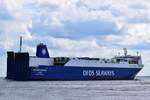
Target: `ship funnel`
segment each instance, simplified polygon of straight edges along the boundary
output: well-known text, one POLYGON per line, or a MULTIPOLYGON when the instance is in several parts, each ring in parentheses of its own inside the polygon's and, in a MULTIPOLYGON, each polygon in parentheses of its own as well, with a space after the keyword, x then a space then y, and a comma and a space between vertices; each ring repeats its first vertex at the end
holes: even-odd
POLYGON ((36 54, 37 57, 44 58, 49 58, 49 55, 48 50, 46 46, 47 45, 45 45, 42 43, 41 43, 37 45, 36 54))
POLYGON ((122 49, 124 50, 124 55, 127 56, 127 48, 122 49))

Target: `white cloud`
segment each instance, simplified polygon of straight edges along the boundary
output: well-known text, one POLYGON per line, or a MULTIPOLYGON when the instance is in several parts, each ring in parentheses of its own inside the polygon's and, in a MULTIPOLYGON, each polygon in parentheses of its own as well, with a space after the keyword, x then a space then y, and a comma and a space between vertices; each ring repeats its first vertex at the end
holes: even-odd
POLYGON ((6 63, 5 63, 7 58, 5 57, 7 56, 0 56, 0 77, 5 76, 6 76, 6 72, 7 68, 6 67, 6 63))
POLYGON ((115 35, 113 34, 106 36, 106 40, 107 38, 109 42, 109 40, 111 41, 115 41, 119 42, 117 44, 125 46, 130 46, 131 44, 131 46, 135 45, 139 45, 139 46, 146 43, 150 43, 150 33, 148 29, 150 28, 150 24, 129 24, 125 26, 124 25, 123 33, 119 35, 115 35))
POLYGON ((142 58, 144 66, 144 67, 138 75, 148 76, 150 72, 149 69, 150 71, 150 66, 149 68, 150 64, 149 62, 150 62, 149 56, 150 54, 150 50, 143 50, 141 51, 142 55, 142 58))
MULTIPOLYGON (((0 24, 3 25, 3 29, 1 29, 0 45, 1 45, 3 49, 8 50, 10 48, 14 47, 14 46, 17 42, 20 36, 23 36, 25 40, 33 40, 35 39, 29 31, 29 28, 32 28, 32 21, 31 16, 33 16, 29 14, 32 12, 23 8, 23 4, 25 1, 24 2, 13 0, 1 0, 0 3, 4 8, 5 6, 6 12, 7 10, 6 16, 9 15, 11 15, 9 16, 13 18, 9 18, 12 20, 6 19, 7 20, 3 20, 3 18, 0 19, 4 21, 1 21, 0 24)), ((3 15, 5 14, 4 12, 3 15)))
MULTIPOLYGON (((54 56, 89 56, 93 57, 98 56, 103 57, 107 56, 108 57, 114 54, 114 48, 116 47, 115 51, 119 51, 121 49, 117 45, 124 46, 138 46, 142 45, 146 43, 150 44, 150 37, 149 32, 150 24, 150 12, 149 14, 150 6, 150 2, 147 0, 142 1, 140 0, 136 0, 132 1, 128 0, 124 1, 125 0, 107 0, 103 1, 99 0, 69 0, 71 1, 65 0, 0 0, 0 50, 4 51, 15 48, 18 42, 19 36, 23 36, 24 41, 42 40, 46 39, 49 44, 50 48, 49 48, 52 52, 54 56), (99 31, 96 36, 93 35, 94 38, 88 39, 88 36, 85 32, 85 38, 81 40, 72 39, 68 37, 66 38, 56 38, 51 35, 53 31, 48 32, 46 35, 40 34, 36 34, 34 27, 38 24, 48 29, 53 28, 56 30, 60 28, 65 28, 65 22, 69 22, 73 23, 93 21, 93 20, 98 21, 107 21, 112 23, 117 26, 114 30, 118 31, 115 33, 103 34, 102 37, 99 31), (104 44, 109 44, 102 46, 97 43, 104 44), (4 17, 10 15, 6 18, 4 17), (29 30, 32 29, 32 31, 29 30)), ((25 49, 31 51, 32 53, 35 52, 35 47, 31 47, 27 42, 24 47, 25 49)), ((144 53, 144 60, 149 58, 146 55, 150 53, 144 53)), ((40 27, 37 27, 45 34, 45 30, 40 27)), ((70 33, 65 33, 68 29, 64 29, 64 33, 63 31, 62 34, 72 34, 70 33)), ((147 67, 150 61, 145 61, 147 67)), ((98 27, 103 29, 103 25, 98 27)), ((88 31, 90 29, 84 29, 88 31)), ((94 26, 97 27, 99 26, 94 26)), ((113 28, 115 27, 110 27, 113 28)), ((58 37, 60 36, 55 36, 58 37)))
POLYGON ((110 49, 110 48, 99 45, 97 43, 95 40, 96 39, 89 39, 79 40, 75 40, 64 38, 56 38, 49 36, 41 38, 48 42, 46 42, 51 52, 52 56, 82 56, 99 57, 109 57, 113 55, 114 53, 113 49, 110 49))

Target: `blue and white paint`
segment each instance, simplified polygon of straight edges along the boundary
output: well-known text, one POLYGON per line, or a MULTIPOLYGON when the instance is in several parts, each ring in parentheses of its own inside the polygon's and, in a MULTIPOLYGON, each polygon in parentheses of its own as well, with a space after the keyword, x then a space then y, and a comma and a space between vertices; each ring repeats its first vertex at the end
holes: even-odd
POLYGON ((47 57, 45 54, 49 55, 47 51, 46 45, 42 44, 39 44, 37 47, 37 55, 41 54, 40 57, 43 57, 41 58, 40 59, 38 55, 37 58, 33 57, 30 57, 30 64, 29 62, 30 70, 31 74, 30 79, 41 79, 60 80, 98 80, 103 79, 108 80, 119 79, 134 79, 136 75, 143 67, 141 56, 133 56, 127 55, 127 51, 125 48, 125 55, 123 56, 117 56, 111 59, 107 59, 91 58, 84 58, 76 57, 72 58, 58 57, 51 57, 47 58, 47 57), (43 48, 45 51, 45 53, 43 53, 43 48), (64 60, 67 59, 69 60, 64 60), (64 65, 59 65, 62 64, 64 65))
POLYGON ((31 69, 31 79, 43 79, 60 80, 108 80, 127 79, 134 79, 136 75, 142 68, 117 68, 109 67, 111 68, 101 67, 72 67, 56 66, 38 66, 40 67, 31 69))
POLYGON ((37 47, 36 56, 29 56, 29 52, 22 53, 24 52, 13 53, 15 52, 7 52, 7 79, 20 80, 41 80, 39 79, 46 80, 114 80, 123 79, 125 80, 130 79, 134 79, 136 75, 144 66, 142 62, 141 56, 132 56, 127 54, 127 49, 124 49, 124 56, 116 56, 112 58, 108 59, 99 58, 79 57, 50 57, 48 51, 47 46, 42 43, 41 43, 37 45, 37 47), (43 52, 44 49, 44 54, 43 52))
POLYGON ((40 42, 45 42, 48 46, 52 56, 70 56, 68 57, 77 56, 85 56, 94 57, 96 56, 109 57, 113 56, 124 47, 129 48, 129 51, 134 55, 133 51, 139 51, 142 55, 145 66, 139 75, 150 75, 150 61, 149 57, 150 53, 150 36, 148 30, 150 26, 149 12, 150 8, 150 0, 133 0, 135 1, 127 0, 124 3, 124 0, 107 0, 103 1, 99 0, 72 0, 68 1, 64 0, 6 0, 0 0, 0 53, 0 76, 5 76, 6 70, 6 53, 9 50, 18 51, 18 46, 17 44, 20 36, 23 36, 23 51, 30 51, 31 56, 35 51, 34 45, 40 42))

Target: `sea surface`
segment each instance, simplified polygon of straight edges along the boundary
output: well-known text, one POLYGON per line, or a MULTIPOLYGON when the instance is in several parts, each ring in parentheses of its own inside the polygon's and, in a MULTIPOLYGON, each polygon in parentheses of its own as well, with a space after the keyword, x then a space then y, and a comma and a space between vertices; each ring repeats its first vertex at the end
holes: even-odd
POLYGON ((5 78, 0 78, 0 100, 150 100, 150 77, 146 76, 148 77, 136 77, 136 80, 126 80, 102 81, 20 81, 22 82, 6 80, 5 78))

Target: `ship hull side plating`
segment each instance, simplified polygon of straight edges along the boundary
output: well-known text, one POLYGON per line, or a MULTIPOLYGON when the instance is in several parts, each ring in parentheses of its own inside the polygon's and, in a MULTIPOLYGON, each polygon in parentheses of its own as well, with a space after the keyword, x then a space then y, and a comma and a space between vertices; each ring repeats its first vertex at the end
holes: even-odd
POLYGON ((38 66, 40 67, 35 67, 31 68, 31 72, 30 77, 31 81, 32 79, 34 80, 38 79, 45 80, 129 80, 134 79, 136 75, 142 68, 123 68, 103 67, 75 67, 71 66, 66 67, 62 66, 38 66))

